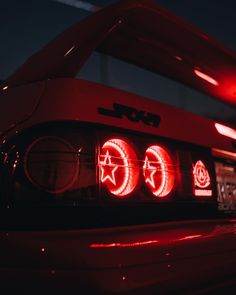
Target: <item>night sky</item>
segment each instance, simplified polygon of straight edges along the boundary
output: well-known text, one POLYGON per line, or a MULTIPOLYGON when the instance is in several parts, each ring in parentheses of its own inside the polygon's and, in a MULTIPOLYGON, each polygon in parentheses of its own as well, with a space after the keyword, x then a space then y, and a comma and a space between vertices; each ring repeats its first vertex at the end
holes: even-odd
MULTIPOLYGON (((1 37, 0 56, 0 79, 4 80, 16 69, 31 55, 38 50, 62 31, 79 20, 90 14, 89 12, 62 4, 52 0, 0 0, 0 33, 1 37)), ((159 0, 157 2, 197 26, 236 51, 236 1, 232 0, 159 0)), ((99 6, 104 6, 117 1, 91 0, 89 2, 99 6)), ((230 119, 232 122, 233 110, 228 108, 230 119)))

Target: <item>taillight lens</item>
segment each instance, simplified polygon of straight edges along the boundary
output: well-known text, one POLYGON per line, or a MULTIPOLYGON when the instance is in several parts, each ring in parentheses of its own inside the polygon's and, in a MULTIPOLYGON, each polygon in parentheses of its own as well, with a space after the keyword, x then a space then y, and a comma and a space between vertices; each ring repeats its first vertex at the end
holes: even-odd
POLYGON ((208 170, 203 162, 204 161, 198 160, 195 164, 193 168, 194 186, 194 192, 195 196, 211 196, 212 194, 212 190, 210 189, 209 188, 211 184, 211 181, 208 170))
MULTIPOLYGON (((148 134, 134 133, 120 129, 107 128, 103 126, 64 122, 60 124, 56 122, 51 124, 37 126, 18 134, 3 145, 0 155, 1 196, 1 205, 9 219, 18 211, 20 215, 15 220, 23 225, 52 227, 75 228, 130 225, 170 220, 208 216, 208 210, 216 210, 216 188, 212 155, 210 149, 148 134), (201 187, 194 182, 194 173, 198 175, 201 187), (201 179, 206 173, 211 179, 208 187, 208 177, 201 179), (210 193, 212 197, 203 197, 210 193)), ((232 184, 229 193, 233 191, 232 184)))
POLYGON ((145 158, 143 168, 143 174, 145 182, 152 194, 159 198, 164 197, 170 194, 174 187, 175 179, 175 171, 172 159, 168 152, 160 146, 156 145, 152 145, 146 150, 145 154, 145 158))
POLYGON ((99 157, 100 181, 107 189, 111 193, 116 196, 121 198, 130 195, 134 190, 137 185, 139 177, 139 168, 137 162, 137 156, 134 150, 129 143, 121 139, 114 138, 109 140, 104 143, 101 149, 101 153, 99 157))
POLYGON ((79 169, 79 161, 78 152, 74 149, 72 145, 63 139, 53 136, 48 137, 43 137, 36 140, 31 144, 26 152, 24 160, 24 164, 25 172, 28 178, 33 184, 42 189, 51 193, 61 193, 65 191, 70 189, 73 185, 77 178, 78 173, 79 169))
MULTIPOLYGON (((122 202, 129 204, 146 203, 170 203, 191 201, 209 201, 205 198, 192 198, 196 196, 207 196, 216 194, 214 190, 214 168, 210 161, 210 151, 196 147, 193 151, 191 146, 182 143, 147 135, 142 135, 108 130, 95 130, 93 125, 86 128, 71 128, 69 133, 67 127, 58 129, 53 127, 40 130, 38 127, 37 132, 30 131, 19 136, 19 139, 7 148, 3 160, 3 171, 6 180, 12 180, 10 186, 6 181, 4 187, 7 192, 9 187, 9 194, 16 202, 25 200, 39 204, 53 202, 58 205, 63 204, 75 205, 86 204, 118 204, 122 202)), ((215 198, 209 198, 210 203, 215 198)))

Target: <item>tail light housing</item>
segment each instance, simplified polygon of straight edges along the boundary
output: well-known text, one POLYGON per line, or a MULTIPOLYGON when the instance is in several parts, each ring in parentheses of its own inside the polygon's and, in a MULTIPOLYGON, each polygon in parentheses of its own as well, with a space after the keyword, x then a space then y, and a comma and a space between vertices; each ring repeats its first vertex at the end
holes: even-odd
POLYGON ((33 130, 25 134, 19 135, 18 141, 14 142, 7 155, 9 161, 3 160, 3 165, 11 170, 11 178, 14 183, 15 194, 21 194, 16 199, 23 199, 28 196, 47 193, 48 198, 56 199, 60 195, 64 201, 73 202, 92 202, 112 200, 130 200, 134 202, 154 202, 159 201, 169 202, 169 199, 176 201, 183 199, 191 199, 201 195, 210 198, 213 194, 212 186, 213 166, 209 160, 211 151, 196 147, 191 151, 192 147, 185 144, 156 137, 122 132, 100 130, 92 126, 80 127, 64 127, 59 130, 56 126, 49 133, 46 128, 39 132, 33 130), (67 128, 71 128, 69 134, 67 128))
POLYGON ((24 167, 26 175, 32 184, 48 192, 53 194, 57 194, 62 193, 70 189, 74 184, 78 178, 79 170, 79 151, 81 150, 76 150, 69 142, 61 138, 53 136, 45 136, 47 137, 42 137, 32 142, 26 151, 24 159, 24 167))
MULTIPOLYGON (((3 146, 0 172, 2 182, 1 191, 2 197, 2 206, 47 207, 81 209, 80 213, 73 216, 73 223, 79 220, 86 223, 93 222, 93 227, 103 222, 107 215, 110 224, 123 220, 125 224, 141 222, 154 222, 160 218, 169 219, 188 214, 193 217, 194 212, 204 212, 203 207, 216 205, 216 190, 214 190, 214 166, 210 149, 203 148, 180 142, 150 135, 128 132, 124 130, 107 129, 103 126, 88 124, 54 123, 50 125, 40 125, 19 134, 3 146), (211 195, 205 192, 211 190, 211 195), (92 221, 97 216, 96 222, 92 221), (200 178, 205 175, 204 179, 200 178)), ((60 222, 65 222, 58 213, 60 222)), ((69 213, 68 220, 72 218, 69 213)))

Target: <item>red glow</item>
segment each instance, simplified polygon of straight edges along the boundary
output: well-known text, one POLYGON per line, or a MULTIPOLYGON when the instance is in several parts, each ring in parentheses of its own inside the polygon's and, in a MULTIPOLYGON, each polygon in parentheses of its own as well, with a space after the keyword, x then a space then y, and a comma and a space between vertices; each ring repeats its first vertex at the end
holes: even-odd
POLYGON ((196 235, 192 235, 186 236, 182 238, 179 238, 178 241, 188 240, 192 240, 193 239, 202 237, 202 235, 200 234, 196 235))
POLYGON ((195 189, 195 196, 212 196, 212 190, 197 189, 195 189))
POLYGON ((156 197, 165 197, 173 190, 175 178, 174 167, 173 163, 170 156, 169 156, 168 152, 161 147, 156 145, 148 147, 145 153, 145 159, 143 167, 143 173, 145 181, 148 187, 151 191, 156 197))
POLYGON ((208 197, 212 196, 212 190, 210 189, 205 189, 209 187, 211 183, 211 179, 210 178, 209 173, 203 162, 200 160, 198 160, 194 166, 193 168, 194 184, 194 195, 197 196, 208 196, 208 197))
POLYGON ((103 162, 99 162, 102 164, 101 169, 101 181, 104 182, 107 180, 108 180, 115 185, 116 185, 115 176, 114 174, 115 172, 118 168, 119 167, 111 163, 111 157, 108 150, 106 152, 105 158, 103 162))
POLYGON ((219 84, 215 79, 208 75, 204 73, 197 69, 195 69, 194 72, 197 76, 211 84, 215 86, 218 86, 219 84))
POLYGON ((200 159, 195 165, 193 170, 194 180, 195 186, 199 188, 205 188, 209 186, 210 184, 210 177, 208 171, 205 166, 204 164, 200 159))
POLYGON ((113 248, 118 247, 116 248, 129 247, 136 247, 148 245, 151 245, 159 243, 159 241, 157 240, 150 240, 146 241, 142 241, 127 243, 106 243, 108 244, 102 243, 96 244, 92 244, 88 247, 93 248, 113 248))
POLYGON ((236 140, 236 130, 232 128, 226 126, 218 123, 215 123, 215 127, 220 134, 233 139, 236 140))
POLYGON ((139 176, 139 170, 137 166, 137 157, 135 152, 129 144, 123 140, 119 139, 110 139, 102 147, 99 161, 100 171, 100 179, 101 181, 111 193, 119 197, 127 196, 134 190, 137 184, 139 176))
POLYGON ((150 184, 152 188, 153 187, 155 190, 155 183, 153 177, 153 176, 156 172, 157 169, 155 167, 151 166, 149 161, 147 156, 145 159, 145 160, 144 164, 143 169, 145 169, 145 182, 150 184))
POLYGON ((218 156, 222 158, 222 157, 224 158, 228 158, 228 159, 236 161, 236 153, 231 152, 223 150, 213 148, 212 151, 214 156, 218 156))

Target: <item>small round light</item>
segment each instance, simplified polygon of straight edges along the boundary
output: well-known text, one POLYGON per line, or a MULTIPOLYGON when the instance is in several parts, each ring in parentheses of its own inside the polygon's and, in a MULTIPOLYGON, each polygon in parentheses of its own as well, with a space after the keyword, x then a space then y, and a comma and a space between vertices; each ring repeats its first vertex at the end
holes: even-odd
POLYGON ((116 196, 121 198, 130 195, 134 190, 137 185, 139 177, 139 169, 137 163, 137 157, 135 152, 133 148, 125 140, 113 138, 105 142, 101 149, 101 153, 99 157, 100 176, 100 180, 103 185, 107 188, 109 192, 116 196))
POLYGON ((36 140, 31 144, 26 152, 24 160, 24 164, 25 172, 29 180, 35 185, 51 193, 61 193, 71 188, 77 178, 78 174, 79 164, 78 154, 71 144, 63 139, 56 137, 52 136, 48 137, 43 137, 36 140))
POLYGON ((145 182, 147 186, 152 193, 154 195, 159 198, 164 197, 170 194, 174 187, 175 179, 175 172, 173 162, 168 152, 163 148, 157 145, 153 145, 148 148, 145 153, 145 158, 143 168, 143 174, 145 182))

